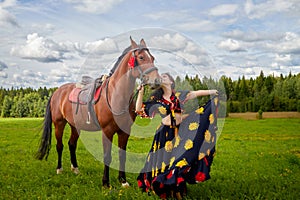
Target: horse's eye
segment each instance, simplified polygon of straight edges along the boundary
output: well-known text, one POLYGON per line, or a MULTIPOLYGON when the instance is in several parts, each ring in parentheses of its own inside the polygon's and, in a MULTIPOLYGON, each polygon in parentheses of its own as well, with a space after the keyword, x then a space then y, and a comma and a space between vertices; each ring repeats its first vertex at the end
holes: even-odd
POLYGON ((139 56, 140 61, 141 60, 144 60, 144 57, 143 56, 139 56))

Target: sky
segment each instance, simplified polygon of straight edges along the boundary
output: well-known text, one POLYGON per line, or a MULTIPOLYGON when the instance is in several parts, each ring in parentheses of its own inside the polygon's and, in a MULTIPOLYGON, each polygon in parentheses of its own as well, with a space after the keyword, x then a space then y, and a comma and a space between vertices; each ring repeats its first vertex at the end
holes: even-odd
POLYGON ((266 76, 271 75, 277 76, 300 73, 300 0, 214 0, 210 1, 198 0, 141 0, 137 1, 129 0, 45 0, 41 1, 31 0, 0 0, 0 87, 8 88, 31 87, 55 87, 65 83, 78 81, 83 73, 96 77, 108 72, 112 65, 124 49, 130 45, 130 35, 138 43, 143 37, 155 59, 155 63, 161 72, 171 70, 176 74, 220 77, 224 75, 235 80, 242 76, 256 78, 262 70, 266 76))

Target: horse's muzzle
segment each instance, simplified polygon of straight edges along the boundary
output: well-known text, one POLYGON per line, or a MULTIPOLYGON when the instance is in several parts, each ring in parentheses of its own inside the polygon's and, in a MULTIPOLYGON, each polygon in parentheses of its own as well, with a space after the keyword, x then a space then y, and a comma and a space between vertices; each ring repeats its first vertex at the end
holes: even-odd
POLYGON ((161 81, 162 83, 161 78, 156 78, 152 84, 150 83, 151 90, 152 89, 156 89, 161 86, 161 81))

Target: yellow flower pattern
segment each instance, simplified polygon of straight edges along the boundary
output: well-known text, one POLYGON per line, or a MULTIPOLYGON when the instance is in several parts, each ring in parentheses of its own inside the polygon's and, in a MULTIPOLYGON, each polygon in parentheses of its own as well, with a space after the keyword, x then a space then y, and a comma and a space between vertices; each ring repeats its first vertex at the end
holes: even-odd
POLYGON ((167 152, 171 152, 173 148, 173 144, 172 141, 167 141, 165 144, 165 149, 167 152))
POLYGON ((205 141, 209 143, 211 142, 211 134, 209 130, 206 130, 205 135, 205 141))
POLYGON ((191 149, 192 147, 193 149, 193 141, 190 139, 188 139, 185 143, 184 148, 187 150, 191 149))
POLYGON ((196 110, 194 111, 198 114, 203 114, 204 113, 204 109, 205 108, 201 107, 196 110))
POLYGON ((197 122, 193 122, 189 124, 189 130, 192 131, 197 129, 199 125, 197 122))
POLYGON ((207 152, 206 152, 209 157, 210 154, 210 149, 207 149, 207 152))
POLYGON ((165 162, 162 162, 161 170, 162 174, 165 170, 166 166, 165 162))
POLYGON ((214 115, 212 114, 210 114, 209 117, 210 124, 213 124, 214 122, 214 115))
POLYGON ((156 140, 153 145, 153 151, 154 153, 157 149, 157 145, 156 140))
POLYGON ((165 107, 163 106, 159 106, 161 107, 158 107, 159 112, 163 115, 166 115, 167 111, 165 107))
POLYGON ((172 157, 170 160, 170 168, 172 166, 175 160, 175 157, 172 157))
POLYGON ((198 156, 198 160, 200 160, 204 158, 205 156, 205 154, 204 153, 200 153, 198 156))
POLYGON ((181 93, 182 92, 176 92, 175 95, 178 99, 179 97, 181 93))
POLYGON ((217 97, 215 98, 214 99, 215 106, 219 105, 218 104, 219 99, 217 97))
POLYGON ((177 137, 176 135, 175 140, 174 148, 178 147, 181 140, 181 139, 178 135, 177 137))
POLYGON ((184 157, 181 161, 177 162, 178 163, 174 166, 182 168, 184 166, 188 165, 188 163, 184 157))

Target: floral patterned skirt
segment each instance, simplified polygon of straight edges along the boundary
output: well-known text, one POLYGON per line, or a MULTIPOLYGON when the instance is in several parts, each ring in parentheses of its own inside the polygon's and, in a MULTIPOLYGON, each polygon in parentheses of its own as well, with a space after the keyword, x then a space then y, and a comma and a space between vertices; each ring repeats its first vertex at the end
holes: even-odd
POLYGON ((144 167, 141 171, 137 179, 139 187, 145 192, 153 191, 162 198, 172 197, 178 194, 183 195, 186 191, 186 183, 193 184, 205 181, 209 179, 210 168, 213 161, 215 150, 217 123, 217 116, 218 98, 214 97, 205 104, 197 109, 192 113, 181 123, 179 127, 172 127, 164 125, 161 125, 157 130, 153 140, 152 146, 146 160, 144 167))

